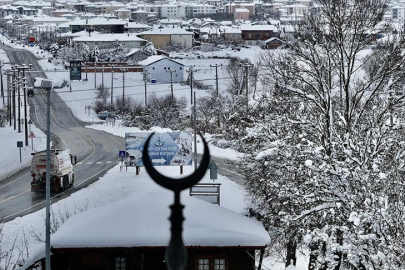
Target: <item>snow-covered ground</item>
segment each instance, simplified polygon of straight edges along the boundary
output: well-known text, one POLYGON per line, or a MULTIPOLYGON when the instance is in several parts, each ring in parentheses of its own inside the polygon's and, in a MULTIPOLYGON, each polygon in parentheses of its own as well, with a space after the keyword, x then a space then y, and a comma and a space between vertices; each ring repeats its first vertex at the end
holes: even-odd
MULTIPOLYGON (((91 185, 52 205, 52 213, 56 216, 70 215, 126 198, 135 193, 141 194, 159 188, 142 169, 139 176, 135 176, 135 168, 128 168, 128 171, 120 171, 118 164, 98 181, 91 185)), ((37 138, 29 139, 29 146, 21 147, 21 163, 19 148, 17 148, 17 141, 24 141, 24 130, 20 133, 8 125, 0 130, 0 148, 2 152, 0 159, 2 166, 0 173, 0 180, 29 165, 32 151, 45 150, 46 137, 34 124, 29 127, 35 134, 37 138)), ((134 128, 128 128, 121 126, 119 120, 112 126, 100 121, 92 111, 85 110, 85 106, 93 103, 96 95, 94 88, 94 74, 88 74, 88 82, 82 82, 76 81, 72 82, 72 92, 69 87, 57 90, 60 95, 76 116, 82 120, 95 123, 88 128, 106 131, 122 137, 128 132, 136 132, 141 130, 134 128)), ((45 236, 45 209, 36 212, 3 224, 1 250, 6 251, 10 249, 14 243, 21 248, 26 244, 28 245, 28 254, 39 241, 33 235, 45 236)), ((247 206, 245 200, 245 192, 244 188, 225 177, 219 175, 216 182, 221 183, 221 206, 242 214, 247 206)), ((68 80, 69 73, 61 66, 57 67, 47 61, 48 55, 37 48, 23 47, 19 45, 15 47, 30 50, 42 60, 39 61, 44 70, 48 70, 47 75, 51 80, 59 81, 64 79, 68 80)), ((210 69, 210 65, 221 64, 226 65, 227 59, 205 59, 182 59, 186 65, 194 65, 202 71, 196 73, 196 79, 209 80, 215 78, 215 70, 210 69)), ((125 94, 137 98, 143 98, 144 90, 141 74, 136 73, 125 76, 125 94)), ((238 153, 228 149, 221 149, 210 145, 211 155, 230 158, 238 158, 238 153)), ((170 84, 165 84, 148 85, 148 93, 166 94, 170 93, 170 84)), ((174 87, 176 96, 183 95, 190 100, 190 90, 188 86, 178 84, 174 87)), ((274 264, 274 260, 266 259, 266 268, 276 270, 284 269, 283 264, 274 264)), ((179 175, 179 169, 175 167, 164 167, 164 174, 171 176, 179 175)), ((9 61, 4 51, 0 50, 0 59, 4 64, 3 69, 10 69, 9 61)), ((122 87, 122 74, 114 74, 114 87, 122 87)), ((254 59, 258 50, 247 50, 242 55, 254 59)), ((111 85, 111 73, 104 72, 104 85, 111 85)), ((185 174, 193 172, 190 165, 183 170, 185 174)), ((298 269, 305 269, 305 259, 299 264, 298 269)), ((220 77, 226 77, 224 69, 219 69, 220 77)), ((100 72, 96 78, 97 82, 101 82, 103 76, 100 72)), ((208 173, 201 182, 210 182, 208 173)), ((198 91, 196 96, 205 95, 205 91, 198 91)), ((153 131, 166 131, 168 130, 155 127, 153 131)), ((10 45, 4 38, 0 36, 0 40, 10 45)), ((202 146, 198 145, 198 151, 202 152, 202 146)), ((224 89, 225 85, 220 83, 220 89, 224 89)), ((17 251, 12 257, 16 259, 17 251)), ((226 54, 230 52, 218 52, 226 54)), ((183 196, 189 196, 183 192, 183 196)), ((238 51, 237 56, 242 54, 238 51)))

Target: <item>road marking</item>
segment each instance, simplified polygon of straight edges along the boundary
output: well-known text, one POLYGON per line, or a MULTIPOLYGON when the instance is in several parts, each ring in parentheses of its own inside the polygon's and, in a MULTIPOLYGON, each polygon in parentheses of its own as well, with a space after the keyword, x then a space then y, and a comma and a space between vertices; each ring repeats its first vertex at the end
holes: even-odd
POLYGON ((105 163, 109 164, 113 162, 112 161, 108 161, 105 163))
POLYGON ((19 194, 12 196, 9 197, 0 201, 0 204, 15 198, 24 194, 28 192, 30 192, 30 190, 27 190, 19 194))
POLYGON ((85 164, 89 164, 87 165, 92 164, 93 164, 93 162, 88 162, 85 164))
POLYGON ((83 164, 83 162, 77 162, 79 163, 75 163, 78 165, 83 164))
POLYGON ((101 164, 103 162, 96 162, 96 164, 101 164))

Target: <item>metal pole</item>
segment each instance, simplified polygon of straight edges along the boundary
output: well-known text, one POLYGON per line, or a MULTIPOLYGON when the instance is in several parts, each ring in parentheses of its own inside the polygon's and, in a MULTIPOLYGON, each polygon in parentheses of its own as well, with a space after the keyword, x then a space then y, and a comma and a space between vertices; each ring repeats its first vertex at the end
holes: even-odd
POLYGON ((218 67, 223 65, 221 64, 217 64, 213 65, 210 65, 210 67, 215 67, 216 71, 216 78, 215 76, 216 80, 215 78, 216 82, 216 96, 218 96, 219 92, 218 76, 218 67))
POLYGON ((189 73, 190 71, 190 86, 191 94, 190 92, 191 98, 190 96, 191 104, 192 106, 193 102, 193 68, 192 65, 188 71, 189 73))
POLYGON ((23 82, 24 100, 24 122, 25 140, 25 146, 28 146, 28 133, 27 108, 27 93, 26 86, 25 69, 27 67, 24 67, 23 70, 23 82))
POLYGON ((197 113, 195 93, 194 91, 194 166, 195 172, 197 169, 197 138, 196 121, 197 113))
POLYGON ((102 88, 104 88, 104 65, 102 65, 102 88))
POLYGON ((45 262, 46 270, 50 270, 51 263, 50 260, 50 93, 52 88, 48 89, 47 90, 47 128, 46 151, 46 257, 45 262))
POLYGON ((13 104, 13 116, 14 130, 16 130, 16 83, 16 74, 14 71, 12 76, 13 80, 12 85, 13 96, 12 100, 13 104))
POLYGON ((125 73, 127 70, 126 68, 122 68, 121 70, 123 75, 122 82, 123 80, 123 86, 122 91, 123 89, 122 99, 123 107, 125 107, 125 73))
POLYGON ((171 91, 171 95, 172 99, 174 99, 173 86, 173 72, 176 72, 176 70, 167 70, 165 71, 170 73, 170 79, 171 91))
POLYGON ((145 108, 147 105, 147 86, 146 75, 148 74, 144 73, 143 76, 144 74, 144 83, 145 97, 145 108))
POLYGON ((95 60, 94 65, 94 88, 97 89, 96 83, 96 79, 97 67, 97 63, 95 60))
POLYGON ((17 86, 18 92, 18 133, 21 133, 21 109, 20 102, 21 104, 20 89, 20 72, 18 68, 17 86))
POLYGON ((0 64, 0 78, 1 90, 1 94, 3 101, 3 106, 5 103, 4 91, 3 86, 3 73, 2 69, 3 63, 2 61, 0 64))
POLYGON ((113 106, 113 91, 114 85, 113 87, 114 74, 114 70, 112 65, 111 68, 111 103, 113 106))

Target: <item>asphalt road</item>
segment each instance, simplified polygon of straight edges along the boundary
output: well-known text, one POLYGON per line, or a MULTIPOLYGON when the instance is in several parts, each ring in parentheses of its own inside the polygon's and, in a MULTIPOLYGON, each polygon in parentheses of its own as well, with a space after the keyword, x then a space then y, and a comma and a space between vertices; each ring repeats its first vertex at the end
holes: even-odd
MULTIPOLYGON (((75 186, 63 192, 51 194, 53 203, 59 200, 97 180, 110 169, 117 164, 118 151, 125 149, 124 139, 105 132, 85 128, 86 123, 77 119, 66 105, 56 93, 52 90, 51 95, 51 139, 53 148, 69 148, 72 154, 77 156, 78 163, 75 167, 75 186)), ((45 193, 32 193, 30 189, 31 176, 29 167, 0 183, 0 215, 3 221, 8 221, 20 216, 36 211, 45 207, 45 193)), ((35 72, 26 72, 27 82, 32 85, 32 78, 39 77, 47 78, 41 70, 34 55, 29 52, 22 50, 16 50, 3 46, 10 60, 10 64, 31 64, 35 72)), ((36 89, 34 97, 28 97, 28 103, 30 106, 30 117, 37 127, 46 133, 46 92, 36 89)))
MULTIPOLYGON (((105 132, 85 128, 86 123, 77 119, 56 92, 51 91, 51 137, 53 148, 69 148, 72 154, 77 156, 78 163, 75 167, 75 186, 61 193, 51 193, 53 203, 61 199, 97 180, 118 163, 118 151, 126 149, 124 139, 105 132)), ((30 187, 31 178, 29 167, 0 182, 0 219, 5 222, 41 209, 45 207, 45 193, 32 193, 30 187)), ((5 50, 12 64, 31 64, 34 71, 26 72, 28 85, 32 87, 32 78, 37 77, 46 78, 34 55, 27 51, 12 49, 0 44, 0 48, 5 50)), ((34 89, 35 95, 28 98, 30 119, 34 122, 36 126, 46 133, 46 93, 42 90, 34 89)), ((218 167, 218 173, 227 177, 242 185, 243 181, 242 176, 232 171, 224 158, 212 157, 218 167)))

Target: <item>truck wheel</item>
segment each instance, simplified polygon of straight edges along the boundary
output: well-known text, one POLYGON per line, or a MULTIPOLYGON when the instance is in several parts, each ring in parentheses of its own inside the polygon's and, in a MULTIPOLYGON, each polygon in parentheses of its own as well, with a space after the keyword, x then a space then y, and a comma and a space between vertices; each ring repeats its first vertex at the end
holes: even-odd
POLYGON ((71 182, 70 186, 73 186, 74 182, 74 174, 72 174, 72 184, 71 182))
POLYGON ((66 181, 67 179, 65 175, 62 179, 62 181, 60 191, 62 192, 66 190, 67 188, 67 181, 66 181))

